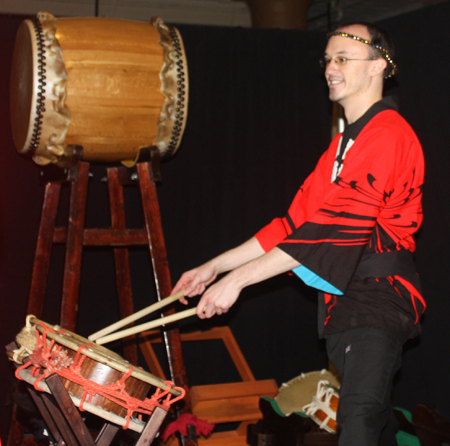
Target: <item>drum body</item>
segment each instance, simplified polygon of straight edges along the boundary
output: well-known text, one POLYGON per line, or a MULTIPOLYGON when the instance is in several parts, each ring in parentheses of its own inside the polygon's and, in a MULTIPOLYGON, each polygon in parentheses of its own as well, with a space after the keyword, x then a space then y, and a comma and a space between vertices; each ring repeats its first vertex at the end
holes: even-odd
POLYGON ((39 390, 50 391, 45 383, 40 380, 53 373, 57 373, 76 406, 112 422, 138 432, 142 431, 143 423, 135 418, 131 418, 131 412, 135 411, 148 414, 153 410, 155 398, 146 399, 150 389, 165 390, 176 397, 174 402, 185 394, 179 387, 168 386, 167 382, 133 365, 115 353, 76 334, 41 321, 31 315, 27 317, 27 324, 16 337, 18 348, 10 354, 10 359, 20 365, 16 373, 19 378, 33 385, 39 390), (35 366, 38 372, 31 370, 29 366, 35 366))
MULTIPOLYGON (((92 381, 102 386, 110 386, 121 380, 124 374, 109 366, 88 357, 85 357, 80 373, 83 377, 92 381)), ((127 417, 127 410, 109 399, 96 393, 89 402, 94 406, 100 407, 107 412, 115 414, 121 417, 127 417)), ((131 397, 144 400, 150 388, 149 384, 130 376, 125 382, 125 390, 131 397)), ((81 399, 85 391, 83 386, 74 382, 69 379, 61 378, 65 388, 73 396, 81 399)), ((70 349, 65 349, 69 357, 75 358, 76 352, 70 349)), ((121 361, 123 358, 117 357, 116 361, 121 361)))
POLYGON ((157 146, 162 156, 170 156, 177 150, 184 130, 187 116, 188 88, 187 66, 182 39, 176 28, 165 25, 160 19, 154 19, 152 23, 102 18, 56 18, 46 13, 39 13, 35 20, 25 20, 18 30, 14 52, 11 79, 11 116, 14 142, 19 153, 31 156, 37 164, 70 163, 75 145, 82 147, 82 159, 89 161, 120 161, 128 165, 133 165, 143 147, 157 146))

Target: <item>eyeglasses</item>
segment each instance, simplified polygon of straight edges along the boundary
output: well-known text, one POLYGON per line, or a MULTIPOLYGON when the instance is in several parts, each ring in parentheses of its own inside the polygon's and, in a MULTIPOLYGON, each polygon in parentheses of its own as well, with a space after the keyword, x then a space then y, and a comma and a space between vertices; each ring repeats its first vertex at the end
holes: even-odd
POLYGON ((336 65, 341 66, 345 65, 349 61, 356 61, 371 60, 375 60, 373 59, 352 59, 340 56, 339 56, 335 58, 321 58, 319 61, 320 66, 324 68, 328 67, 331 62, 333 61, 336 65))

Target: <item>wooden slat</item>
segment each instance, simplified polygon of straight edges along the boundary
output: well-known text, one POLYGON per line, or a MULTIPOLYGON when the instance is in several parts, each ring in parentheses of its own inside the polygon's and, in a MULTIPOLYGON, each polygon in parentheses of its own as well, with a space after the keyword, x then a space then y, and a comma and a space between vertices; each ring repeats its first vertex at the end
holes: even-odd
POLYGON ((109 423, 105 423, 97 436, 95 440, 96 446, 109 446, 113 440, 115 436, 120 429, 121 428, 117 425, 109 423))
POLYGON ((81 161, 78 165, 78 178, 72 185, 71 190, 69 216, 70 223, 67 235, 63 288, 61 304, 60 319, 60 325, 71 331, 75 332, 76 326, 80 282, 83 233, 85 219, 88 182, 89 164, 81 161))
POLYGON ((159 429, 165 418, 168 412, 160 407, 156 407, 152 414, 143 431, 140 436, 140 437, 135 446, 147 446, 151 444, 158 433, 159 429))
MULTIPOLYGON (((129 252, 127 247, 114 247, 114 253, 117 291, 119 299, 120 317, 123 319, 133 314, 134 310, 132 293, 131 274, 129 262, 129 252)), ((123 188, 119 180, 118 168, 108 168, 107 173, 112 228, 121 230, 126 229, 125 206, 123 188)), ((137 346, 135 342, 135 336, 130 336, 124 339, 125 343, 123 347, 124 353, 124 357, 132 364, 138 364, 138 355, 137 346)))
POLYGON ((265 380, 261 381, 256 381, 232 383, 198 386, 191 387, 191 396, 194 414, 198 417, 214 424, 220 423, 260 419, 262 415, 259 409, 259 401, 262 396, 274 397, 278 391, 275 380, 265 380))
POLYGON ((243 381, 254 381, 255 378, 245 359, 243 354, 231 330, 228 326, 224 326, 220 327, 215 327, 210 330, 203 331, 197 331, 192 333, 182 334, 181 337, 182 341, 214 340, 221 340, 223 341, 228 352, 232 359, 235 366, 243 381))
POLYGON ((197 402, 199 403, 193 407, 193 412, 198 418, 203 419, 212 424, 236 422, 249 420, 259 419, 263 417, 258 407, 260 396, 251 396, 248 397, 221 399, 197 402))
POLYGON ((76 438, 79 445, 82 446, 96 446, 90 432, 77 408, 74 404, 68 392, 61 381, 61 379, 57 374, 53 374, 46 378, 46 382, 50 390, 53 397, 58 405, 59 409, 64 416, 76 438))
MULTIPOLYGON (((94 229, 90 228, 83 231, 83 246, 132 246, 147 245, 148 241, 145 229, 123 229, 101 228, 94 229)), ((66 242, 67 234, 67 228, 61 227, 57 227, 54 232, 53 243, 58 244, 63 244, 66 242)))
POLYGON ((52 246, 52 238, 56 220, 61 188, 61 183, 47 183, 46 185, 43 205, 38 236, 33 269, 27 310, 27 314, 33 314, 37 317, 42 317, 49 269, 52 246))
POLYGON ((218 384, 195 386, 191 387, 191 397, 194 405, 201 401, 206 401, 236 397, 258 396, 259 397, 263 396, 274 397, 278 392, 278 388, 276 382, 272 379, 264 380, 218 384))

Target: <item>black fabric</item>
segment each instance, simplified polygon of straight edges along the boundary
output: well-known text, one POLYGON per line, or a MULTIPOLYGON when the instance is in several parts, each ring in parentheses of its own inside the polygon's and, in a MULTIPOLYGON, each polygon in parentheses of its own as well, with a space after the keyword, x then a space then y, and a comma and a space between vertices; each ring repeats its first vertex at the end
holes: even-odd
POLYGON ((339 446, 396 446, 395 435, 398 427, 390 401, 394 377, 400 367, 403 341, 399 336, 389 331, 372 327, 362 327, 342 333, 327 336, 327 351, 330 359, 336 367, 342 379, 337 416, 337 421, 340 427, 339 446))
MULTIPOLYGON (((327 306, 327 311, 322 310, 318 311, 328 319, 326 325, 323 318, 319 323, 319 332, 320 336, 341 332, 346 330, 363 326, 369 326, 383 328, 396 333, 404 339, 413 338, 421 333, 421 325, 418 321, 416 311, 419 315, 423 313, 424 307, 418 300, 412 303, 413 297, 397 277, 382 277, 378 278, 368 278, 358 281, 353 281, 343 296, 331 296, 331 300, 327 306), (340 309, 335 312, 337 300, 340 309)), ((419 277, 415 274, 405 274, 401 277, 420 292, 421 288, 419 277)), ((320 301, 319 306, 325 305, 320 301)))
POLYGON ((384 277, 408 274, 414 274, 416 270, 412 251, 404 250, 400 251, 395 251, 364 255, 363 255, 354 275, 354 279, 359 281, 367 278, 384 277))

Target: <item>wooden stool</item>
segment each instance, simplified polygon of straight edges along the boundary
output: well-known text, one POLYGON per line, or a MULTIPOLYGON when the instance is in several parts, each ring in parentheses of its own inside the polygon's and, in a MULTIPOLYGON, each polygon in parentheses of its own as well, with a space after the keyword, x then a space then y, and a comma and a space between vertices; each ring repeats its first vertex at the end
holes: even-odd
MULTIPOLYGON (((190 390, 192 413, 201 419, 213 424, 236 423, 238 421, 239 425, 236 430, 213 433, 207 438, 198 438, 198 444, 206 446, 247 446, 247 429, 249 425, 258 421, 262 416, 259 406, 260 398, 264 396, 273 397, 278 393, 278 387, 274 379, 264 380, 256 380, 247 363, 229 327, 216 327, 206 331, 197 331, 192 333, 180 334, 181 342, 195 341, 222 340, 243 382, 192 386, 190 390)), ((164 377, 164 373, 152 345, 153 344, 162 342, 160 333, 155 331, 141 333, 140 347, 151 373, 164 377)), ((173 442, 169 440, 165 445, 172 446, 173 442)))

